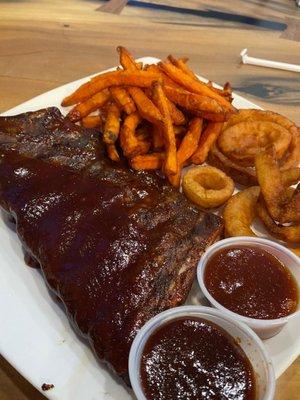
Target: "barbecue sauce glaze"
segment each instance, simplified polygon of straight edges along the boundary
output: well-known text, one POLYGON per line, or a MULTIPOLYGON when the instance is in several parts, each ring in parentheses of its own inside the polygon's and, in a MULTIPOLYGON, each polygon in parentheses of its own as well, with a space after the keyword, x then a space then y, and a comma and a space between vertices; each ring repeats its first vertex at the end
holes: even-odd
POLYGON ((251 365, 243 350, 228 333, 213 323, 204 319, 196 318, 181 318, 166 324, 153 333, 147 342, 142 355, 140 372, 142 385, 147 400, 172 400, 176 399, 193 400, 212 399, 255 400, 255 386, 254 373, 251 365))
POLYGON ((212 296, 221 304, 228 309, 241 315, 258 319, 274 319, 286 316, 292 313, 296 310, 298 302, 298 287, 293 277, 287 268, 274 256, 263 249, 251 247, 241 247, 222 249, 212 257, 205 268, 204 280, 206 287, 212 296))

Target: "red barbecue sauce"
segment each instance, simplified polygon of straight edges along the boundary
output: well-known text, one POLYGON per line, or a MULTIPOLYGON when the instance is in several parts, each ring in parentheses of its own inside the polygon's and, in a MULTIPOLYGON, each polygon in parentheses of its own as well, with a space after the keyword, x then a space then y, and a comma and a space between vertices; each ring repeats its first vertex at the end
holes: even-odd
POLYGON ((201 318, 191 317, 186 317, 169 322, 154 332, 146 343, 142 356, 140 373, 142 386, 147 400, 172 400, 176 399, 193 400, 212 399, 255 400, 255 382, 253 369, 245 353, 233 338, 221 328, 209 321, 201 318))
POLYGON ((292 313, 296 310, 298 303, 298 288, 295 279, 285 265, 274 256, 265 250, 259 248, 239 246, 221 250, 213 256, 206 266, 204 276, 204 282, 207 289, 214 299, 228 309, 238 314, 252 318, 259 319, 274 319, 286 316, 292 313))

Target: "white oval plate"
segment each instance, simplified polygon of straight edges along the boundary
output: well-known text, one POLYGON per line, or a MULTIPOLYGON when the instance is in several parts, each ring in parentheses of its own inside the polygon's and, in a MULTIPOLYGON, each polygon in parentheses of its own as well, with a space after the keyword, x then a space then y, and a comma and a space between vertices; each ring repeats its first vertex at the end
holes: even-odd
MULTIPOLYGON (((49 399, 70 400, 121 400, 133 399, 132 392, 128 389, 103 366, 99 364, 86 344, 78 338, 69 324, 63 309, 52 298, 39 271, 25 266, 21 246, 16 234, 5 225, 3 218, 0 218, 0 324, 0 350, 2 355, 30 382, 49 399), (52 383, 56 387, 43 393, 41 387, 42 383, 52 383)), ((300 317, 288 324, 279 335, 264 342, 273 360, 277 377, 281 375, 300 353, 300 317)), ((56 106, 66 113, 66 109, 60 107, 60 101, 90 77, 86 77, 38 96, 2 114, 3 115, 12 115, 35 110, 50 106, 56 106)), ((234 95, 234 105, 238 108, 260 108, 254 104, 237 95, 234 95)), ((156 58, 146 57, 138 60, 148 64, 159 62, 156 58)), ((189 304, 199 303, 199 297, 192 292, 190 297, 189 304)))

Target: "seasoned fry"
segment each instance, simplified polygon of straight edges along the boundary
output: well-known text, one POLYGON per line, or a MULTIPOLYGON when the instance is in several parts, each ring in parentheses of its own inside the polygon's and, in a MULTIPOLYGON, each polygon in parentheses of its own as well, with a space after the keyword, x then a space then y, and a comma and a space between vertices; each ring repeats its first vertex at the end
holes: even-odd
MULTIPOLYGON (((72 121, 79 121, 86 127, 99 127, 103 133, 103 140, 106 145, 108 156, 113 160, 118 161, 120 157, 118 153, 119 145, 123 155, 127 158, 134 169, 153 169, 161 168, 172 185, 179 187, 182 168, 193 161, 199 163, 204 162, 211 147, 218 135, 220 128, 236 111, 231 104, 231 88, 230 84, 225 84, 223 89, 216 89, 210 83, 204 84, 187 65, 188 58, 181 58, 177 59, 170 55, 165 62, 148 65, 136 61, 130 52, 125 47, 119 46, 117 50, 119 54, 120 65, 116 70, 96 75, 63 100, 62 105, 66 106, 75 105, 68 115, 72 121), (208 124, 201 138, 202 123, 208 124), (94 116, 89 114, 98 108, 99 114, 94 116)), ((297 147, 297 141, 295 138, 291 156, 294 160, 297 147)), ((294 176, 298 174, 294 172, 290 174, 294 176)))
POLYGON ((146 125, 142 126, 141 126, 137 129, 136 130, 136 135, 139 141, 140 140, 146 140, 150 139, 150 126, 146 125))
MULTIPOLYGON (((141 116, 152 123, 156 123, 160 122, 162 118, 158 110, 152 102, 142 90, 138 88, 134 87, 129 87, 127 90, 133 99, 138 109, 141 116)), ((119 47, 118 50, 120 54, 120 60, 121 64, 125 70, 137 70, 137 67, 135 61, 129 52, 123 47, 119 47)))
POLYGON ((163 91, 161 84, 157 81, 153 86, 153 99, 161 113, 163 117, 163 122, 161 131, 163 134, 164 141, 166 150, 166 154, 164 166, 164 170, 167 176, 172 175, 177 173, 178 169, 177 160, 176 143, 174 131, 172 121, 170 115, 166 97, 163 91))
POLYGON ((189 159, 194 153, 197 149, 197 148, 201 133, 203 121, 201 118, 195 117, 190 122, 189 128, 180 145, 177 153, 178 165, 178 172, 172 176, 170 181, 174 187, 179 187, 180 183, 181 171, 185 161, 189 159))
POLYGON ((195 116, 197 116, 212 122, 225 122, 229 119, 231 114, 229 113, 211 113, 200 111, 194 111, 191 113, 195 116))
POLYGON ((121 113, 120 109, 115 102, 111 102, 111 103, 108 108, 107 116, 104 129, 103 138, 104 142, 107 144, 111 144, 115 143, 119 135, 120 127, 120 117, 121 113))
POLYGON ((106 144, 107 154, 108 152, 108 157, 113 161, 119 162, 120 161, 120 157, 116 148, 115 144, 108 144, 107 146, 106 144))
POLYGON ((70 110, 67 116, 70 120, 74 122, 78 121, 89 114, 94 111, 98 108, 101 108, 110 98, 110 92, 106 89, 102 91, 93 96, 84 102, 80 103, 70 110))
POLYGON ((112 96, 114 100, 119 106, 120 108, 124 110, 127 115, 128 115, 136 111, 136 107, 132 99, 125 88, 116 86, 117 87, 111 87, 110 90, 112 96))
POLYGON ((141 89, 133 87, 128 87, 128 91, 135 103, 141 116, 145 119, 155 124, 160 123, 162 120, 162 116, 159 110, 141 89))
POLYGON ((109 87, 114 86, 126 86, 149 87, 151 86, 153 82, 162 80, 159 74, 151 73, 147 71, 137 71, 113 71, 101 74, 93 78, 90 82, 86 83, 81 86, 73 93, 65 98, 62 102, 62 106, 68 106, 84 101, 90 97, 103 90, 109 87))
POLYGON ((167 98, 167 102, 170 114, 174 125, 179 125, 177 126, 184 125, 186 121, 186 119, 184 115, 176 106, 171 100, 167 98))
POLYGON ((152 129, 152 133, 153 145, 154 150, 158 150, 162 148, 163 148, 164 144, 163 136, 161 127, 157 125, 157 126, 154 125, 152 129))
POLYGON ((186 89, 194 93, 197 93, 206 96, 210 97, 218 101, 220 105, 221 105, 233 113, 237 110, 223 97, 214 91, 204 83, 200 81, 197 81, 188 75, 184 73, 179 69, 170 63, 166 63, 160 62, 159 65, 172 79, 186 89))
POLYGON ((124 69, 125 70, 135 70, 139 69, 133 57, 129 51, 124 47, 122 46, 118 46, 117 49, 118 54, 119 52, 120 63, 124 69))
POLYGON ((192 93, 180 88, 180 89, 175 88, 165 85, 164 90, 168 99, 179 105, 184 108, 191 111, 191 112, 196 111, 208 112, 209 113, 224 114, 225 112, 224 110, 217 101, 207 96, 203 96, 198 94, 192 93))
POLYGON ((151 153, 153 154, 139 155, 134 157, 130 160, 130 164, 133 169, 138 170, 151 170, 160 169, 162 166, 165 155, 164 153, 151 153))
POLYGON ((208 155, 210 149, 216 140, 220 133, 222 129, 223 123, 217 122, 209 122, 205 130, 201 136, 196 152, 193 154, 192 158, 192 162, 195 164, 202 164, 206 159, 208 155))
POLYGON ((81 122, 84 127, 87 128, 92 128, 101 127, 102 125, 102 120, 101 116, 86 116, 88 117, 84 117, 81 122))
POLYGON ((184 126, 175 126, 174 124, 173 128, 174 130, 174 134, 177 136, 179 136, 186 132, 187 128, 184 126))
POLYGON ((181 86, 179 85, 173 80, 156 64, 152 64, 147 66, 147 71, 154 73, 159 75, 164 85, 166 85, 177 88, 181 88, 181 86))
POLYGON ((196 117, 191 120, 191 121, 189 125, 189 128, 186 134, 182 140, 181 144, 177 152, 178 162, 181 165, 193 155, 197 149, 201 133, 203 122, 204 121, 200 118, 196 117))
POLYGON ((179 59, 178 60, 171 55, 169 55, 168 58, 169 61, 175 66, 181 70, 192 78, 196 80, 199 80, 192 70, 191 70, 184 61, 185 60, 179 59))
POLYGON ((138 125, 142 120, 142 118, 138 112, 130 114, 126 117, 121 128, 120 133, 120 144, 124 154, 127 157, 134 157, 139 149, 139 142, 135 134, 136 129, 138 125))
POLYGON ((233 99, 232 96, 232 88, 229 82, 226 82, 223 88, 224 89, 215 88, 210 80, 207 84, 211 89, 220 95, 224 97, 231 103, 233 99))
POLYGON ((151 145, 151 141, 146 139, 145 140, 141 139, 137 136, 137 140, 138 140, 137 146, 134 152, 135 155, 142 155, 147 154, 150 149, 151 145))

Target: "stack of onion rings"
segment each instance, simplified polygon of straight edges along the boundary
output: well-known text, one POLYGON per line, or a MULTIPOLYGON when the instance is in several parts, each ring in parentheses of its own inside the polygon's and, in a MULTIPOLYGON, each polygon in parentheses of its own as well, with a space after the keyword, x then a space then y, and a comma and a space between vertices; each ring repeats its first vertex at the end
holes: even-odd
POLYGON ((212 148, 209 157, 209 162, 217 167, 221 169, 229 175, 237 182, 247 186, 258 185, 254 163, 256 154, 273 145, 279 162, 280 169, 285 170, 297 166, 299 162, 300 146, 300 132, 295 124, 279 114, 269 111, 249 109, 245 109, 232 116, 224 125, 223 130, 217 141, 212 148))
MULTIPOLYGON (((295 189, 290 186, 300 181, 300 168, 292 168, 284 171, 280 171, 275 159, 275 153, 268 150, 256 156, 256 165, 259 182, 261 186, 256 186, 250 187, 234 195, 227 203, 224 209, 223 214, 225 225, 225 232, 226 236, 256 236, 251 227, 254 218, 258 216, 268 231, 275 237, 281 240, 294 245, 300 243, 300 225, 299 221, 300 211, 300 205, 298 199, 300 193, 299 186, 295 189), (274 207, 279 216, 289 223, 284 225, 274 218, 274 207)), ((300 249, 291 248, 295 253, 300 255, 300 249)))

